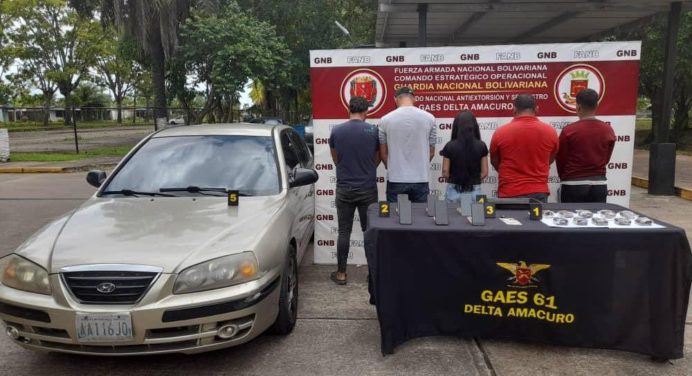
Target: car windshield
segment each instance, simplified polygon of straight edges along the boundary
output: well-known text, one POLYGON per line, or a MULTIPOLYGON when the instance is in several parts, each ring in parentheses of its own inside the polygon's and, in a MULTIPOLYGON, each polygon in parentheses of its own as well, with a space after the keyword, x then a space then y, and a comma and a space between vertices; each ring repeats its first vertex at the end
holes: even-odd
MULTIPOLYGON (((241 195, 262 196, 278 194, 280 190, 279 178, 274 145, 272 138, 268 136, 216 136, 181 136, 152 138, 135 153, 116 174, 102 193, 107 192, 133 191, 138 192, 159 192, 178 188, 223 188, 229 190, 238 190, 241 195)), ((189 193, 199 193, 197 189, 192 189, 189 193)))

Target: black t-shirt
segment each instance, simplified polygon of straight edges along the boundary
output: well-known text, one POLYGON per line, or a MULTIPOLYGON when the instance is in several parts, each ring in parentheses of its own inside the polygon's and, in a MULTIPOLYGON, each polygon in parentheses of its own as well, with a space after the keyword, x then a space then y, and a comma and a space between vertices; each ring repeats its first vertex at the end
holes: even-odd
POLYGON ((329 141, 330 148, 336 150, 338 162, 336 166, 337 186, 347 187, 376 188, 376 167, 374 157, 379 148, 379 141, 378 130, 375 126, 359 120, 350 120, 346 122, 338 125, 332 130, 329 141))
POLYGON ((481 166, 480 162, 482 158, 488 155, 488 149, 485 143, 479 140, 473 140, 470 150, 467 149, 463 141, 457 139, 447 143, 441 151, 440 155, 450 160, 450 176, 447 183, 460 185, 465 190, 470 189, 472 185, 477 185, 481 183, 480 175, 481 171, 481 166))

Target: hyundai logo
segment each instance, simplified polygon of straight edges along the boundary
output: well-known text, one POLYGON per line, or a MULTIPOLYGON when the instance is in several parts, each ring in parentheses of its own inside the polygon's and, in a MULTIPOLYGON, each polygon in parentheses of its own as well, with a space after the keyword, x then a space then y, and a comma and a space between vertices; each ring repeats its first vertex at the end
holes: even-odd
POLYGON ((96 287, 96 290, 101 293, 106 294, 112 293, 116 288, 115 284, 114 284, 110 282, 101 282, 103 283, 99 283, 96 287))

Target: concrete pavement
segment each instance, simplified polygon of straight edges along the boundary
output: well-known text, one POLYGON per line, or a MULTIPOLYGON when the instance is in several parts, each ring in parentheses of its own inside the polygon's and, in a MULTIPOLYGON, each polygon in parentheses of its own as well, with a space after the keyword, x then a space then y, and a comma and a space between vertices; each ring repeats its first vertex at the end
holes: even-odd
MULTIPOLYGON (((349 285, 336 287, 328 278, 333 266, 312 265, 312 255, 308 254, 301 265, 299 319, 294 332, 286 337, 265 335, 241 347, 193 356, 170 355, 141 358, 102 358, 36 353, 19 348, 4 336, 0 336, 0 373, 11 375, 56 375, 89 374, 135 375, 146 374, 187 375, 191 374, 286 375, 584 375, 692 375, 692 314, 688 313, 685 358, 668 363, 652 363, 647 356, 615 351, 544 346, 507 341, 467 340, 451 337, 437 337, 412 340, 397 348, 395 354, 382 358, 379 348, 379 328, 374 308, 367 303, 366 268, 352 266, 349 270, 349 285)), ((83 173, 72 174, 0 174, 0 256, 9 253, 36 230, 53 218, 76 207, 95 190, 85 183, 83 173)), ((630 207, 684 228, 688 234, 692 234, 692 203, 676 197, 652 197, 635 187, 630 207)))

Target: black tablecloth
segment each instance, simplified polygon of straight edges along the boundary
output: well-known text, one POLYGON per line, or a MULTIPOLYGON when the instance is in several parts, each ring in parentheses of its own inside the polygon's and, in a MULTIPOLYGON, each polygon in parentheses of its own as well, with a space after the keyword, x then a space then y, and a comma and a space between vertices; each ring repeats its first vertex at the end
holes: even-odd
MULTIPOLYGON (((485 226, 474 226, 450 208, 450 226, 436 226, 432 218, 426 216, 424 204, 413 204, 413 225, 400 225, 395 214, 388 218, 379 217, 375 204, 368 211, 368 229, 365 234, 365 248, 372 280, 372 293, 376 303, 384 355, 392 352, 396 346, 415 337, 439 335, 524 340, 549 344, 625 350, 670 359, 683 356, 684 329, 692 274, 690 248, 684 230, 661 222, 667 228, 653 229, 552 228, 528 218, 528 211, 497 211, 497 215, 517 218, 523 226, 509 226, 497 219, 488 219, 485 226)), ((625 209, 616 205, 596 204, 547 204, 544 209, 625 209)))

